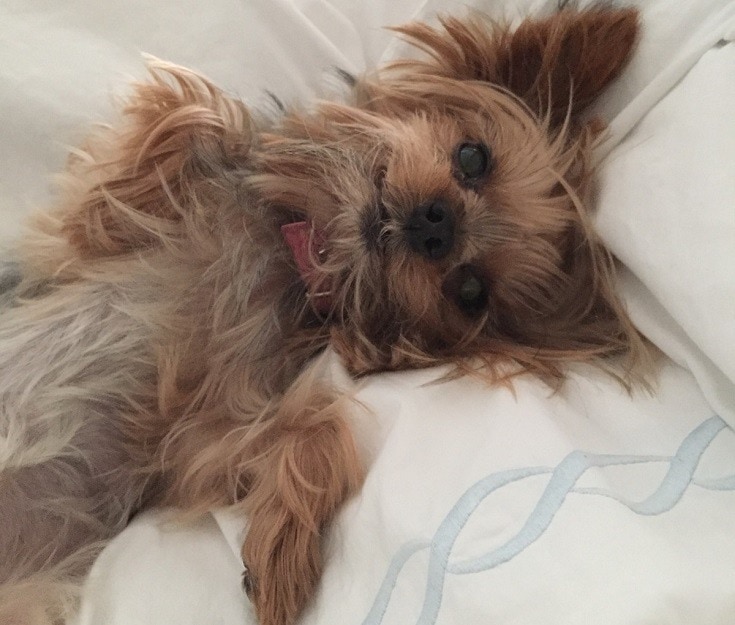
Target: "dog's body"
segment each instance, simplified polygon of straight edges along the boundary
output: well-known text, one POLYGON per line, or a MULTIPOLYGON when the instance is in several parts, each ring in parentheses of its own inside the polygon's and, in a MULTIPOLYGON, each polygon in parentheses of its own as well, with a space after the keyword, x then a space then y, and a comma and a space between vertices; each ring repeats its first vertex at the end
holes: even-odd
POLYGON ((139 508, 164 502, 195 512, 238 503, 251 522, 243 550, 249 589, 263 625, 292 624, 313 592, 321 571, 320 536, 342 502, 360 487, 361 467, 339 396, 318 381, 310 362, 330 344, 353 374, 447 363, 466 369, 480 365, 492 380, 514 369, 560 379, 564 361, 628 355, 628 367, 641 358, 642 344, 613 293, 611 261, 590 230, 584 208, 591 151, 600 123, 583 123, 580 114, 625 66, 638 31, 633 10, 594 9, 581 13, 565 10, 545 20, 524 22, 515 33, 476 19, 446 21, 440 31, 416 24, 401 31, 431 53, 431 60, 400 62, 383 74, 356 82, 351 105, 324 104, 312 112, 287 111, 278 122, 255 122, 245 107, 188 70, 157 64, 150 84, 139 87, 119 128, 100 133, 71 161, 63 200, 55 211, 39 217, 21 252, 22 281, 8 280, 0 322, 0 433, 5 441, 0 462, 0 624, 57 623, 68 611, 66 582, 83 575, 99 545, 119 531, 139 508), (287 244, 281 228, 304 221, 301 242, 287 244))

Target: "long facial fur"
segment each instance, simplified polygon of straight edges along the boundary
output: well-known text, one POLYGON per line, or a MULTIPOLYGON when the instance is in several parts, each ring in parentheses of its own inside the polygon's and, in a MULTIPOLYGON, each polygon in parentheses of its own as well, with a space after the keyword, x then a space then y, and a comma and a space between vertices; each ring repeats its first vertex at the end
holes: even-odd
POLYGON ((445 19, 439 30, 418 23, 398 30, 432 54, 430 60, 400 61, 379 75, 356 82, 353 105, 324 104, 314 114, 293 112, 257 150, 258 167, 250 182, 273 207, 306 216, 326 232, 331 244, 328 259, 321 267, 334 285, 336 323, 331 340, 353 373, 453 362, 463 369, 472 355, 489 371, 513 361, 526 370, 561 378, 564 360, 597 360, 615 354, 628 355, 628 371, 645 359, 645 349, 613 291, 613 262, 591 227, 587 206, 590 195, 591 156, 601 128, 599 120, 583 121, 578 114, 619 71, 635 37, 635 11, 592 10, 582 20, 574 12, 562 12, 542 22, 528 21, 513 33, 477 16, 468 20, 445 19), (457 214, 459 243, 451 255, 440 263, 424 260, 409 249, 401 230, 412 209, 436 197, 448 200, 457 214), (491 283, 491 299, 483 317, 467 320, 445 296, 441 288, 453 268, 476 261, 491 283), (453 177, 452 153, 463 140, 481 140, 492 147, 496 166, 489 181, 480 190, 462 188, 453 177), (376 221, 381 245, 366 245, 365 222, 376 221), (597 45, 617 28, 620 32, 610 38, 613 48, 597 45), (514 53, 524 61, 520 67, 512 63, 514 53))
POLYGON ((255 119, 245 107, 190 71, 153 61, 150 81, 138 87, 117 127, 101 130, 72 155, 57 208, 36 218, 34 230, 19 251, 24 279, 3 297, 13 301, 0 315, 0 433, 5 441, 0 478, 0 621, 13 617, 22 625, 57 623, 73 606, 68 584, 83 575, 98 545, 117 533, 139 508, 164 501, 195 510, 240 502, 260 523, 245 551, 256 571, 273 568, 278 590, 259 589, 255 604, 265 625, 291 624, 313 592, 321 567, 317 539, 342 501, 359 487, 361 469, 332 390, 321 388, 307 362, 331 343, 353 373, 448 363, 474 370, 480 362, 492 380, 508 369, 562 378, 564 361, 628 357, 627 369, 642 361, 645 349, 614 294, 612 261, 595 236, 587 212, 591 155, 600 125, 586 123, 579 115, 624 65, 636 36, 635 12, 596 9, 582 14, 566 11, 544 21, 526 21, 515 33, 477 18, 445 21, 440 29, 415 24, 400 30, 430 53, 428 60, 406 61, 358 81, 348 104, 325 103, 313 110, 287 111, 279 121, 255 119), (327 259, 319 266, 332 285, 333 306, 326 323, 313 311, 279 226, 303 218, 328 235, 327 259), (458 212, 458 244, 441 263, 418 258, 406 247, 402 225, 412 208, 440 195, 458 212), (464 263, 479 263, 491 281, 492 299, 479 317, 467 318, 443 295, 448 274, 464 263), (495 176, 481 189, 460 188, 452 174, 452 151, 467 137, 488 142, 496 160, 495 176), (293 551, 272 564, 268 546, 288 536, 293 551), (535 59, 522 73, 514 63, 521 55, 535 59), (599 46, 607 36, 616 46, 599 46))

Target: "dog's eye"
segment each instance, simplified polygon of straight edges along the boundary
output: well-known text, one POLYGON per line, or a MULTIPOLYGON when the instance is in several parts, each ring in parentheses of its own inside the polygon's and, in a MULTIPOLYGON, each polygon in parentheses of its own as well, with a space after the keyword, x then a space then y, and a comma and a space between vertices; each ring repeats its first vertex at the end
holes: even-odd
POLYGON ((471 265, 462 265, 452 272, 447 278, 443 288, 446 295, 466 314, 470 316, 477 316, 487 307, 489 294, 487 286, 480 272, 471 265))
POLYGON ((456 157, 457 165, 457 169, 463 181, 467 181, 472 182, 484 176, 491 168, 492 164, 490 151, 484 144, 478 143, 464 143, 459 146, 456 157))
POLYGON ((488 294, 485 286, 480 278, 472 274, 468 274, 464 281, 460 284, 457 302, 461 310, 470 315, 477 315, 486 307, 488 294))
POLYGON ((476 277, 470 274, 460 286, 459 297, 462 306, 475 307, 479 304, 484 292, 484 287, 481 281, 476 277))

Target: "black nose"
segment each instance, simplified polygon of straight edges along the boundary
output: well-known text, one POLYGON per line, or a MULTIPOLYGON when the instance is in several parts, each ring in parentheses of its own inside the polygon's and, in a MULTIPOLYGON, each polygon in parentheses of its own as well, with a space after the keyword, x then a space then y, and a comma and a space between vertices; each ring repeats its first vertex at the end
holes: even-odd
POLYGON ((445 257, 452 249, 454 241, 454 215, 447 204, 440 200, 419 207, 413 212, 405 226, 407 240, 412 249, 423 256, 433 260, 438 260, 445 257))

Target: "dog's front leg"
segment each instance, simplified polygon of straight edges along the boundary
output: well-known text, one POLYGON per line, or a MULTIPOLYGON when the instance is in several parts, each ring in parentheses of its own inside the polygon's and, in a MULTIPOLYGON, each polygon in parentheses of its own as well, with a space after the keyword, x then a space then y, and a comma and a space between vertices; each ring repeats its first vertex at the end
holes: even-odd
POLYGON ((256 468, 252 487, 245 502, 251 523, 241 552, 246 566, 245 585, 254 603, 261 625, 291 625, 313 595, 322 571, 321 544, 324 532, 344 500, 357 490, 361 482, 362 470, 351 432, 343 415, 344 408, 334 392, 302 376, 286 394, 264 437, 261 459, 256 468))

